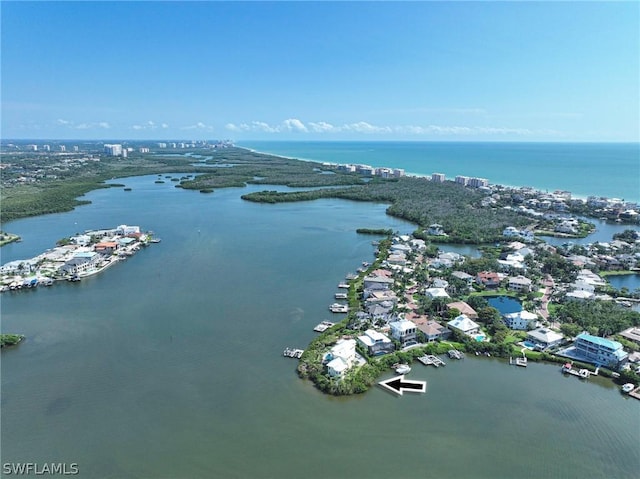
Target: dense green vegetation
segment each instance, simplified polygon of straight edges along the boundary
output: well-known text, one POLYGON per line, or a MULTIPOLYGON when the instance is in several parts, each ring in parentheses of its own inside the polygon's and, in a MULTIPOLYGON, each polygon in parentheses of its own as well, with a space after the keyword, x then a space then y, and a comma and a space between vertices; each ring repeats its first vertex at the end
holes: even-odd
POLYGON ((636 312, 610 301, 589 301, 585 302, 575 301, 569 301, 557 307, 556 314, 557 320, 562 323, 561 331, 569 337, 574 336, 585 330, 591 334, 599 336, 606 337, 630 327, 640 325, 640 313, 636 312))
MULTIPOLYGON (((146 157, 124 159, 120 158, 102 157, 97 162, 89 162, 81 168, 74 169, 66 173, 58 173, 54 179, 43 179, 35 183, 10 185, 4 185, 0 191, 2 202, 0 221, 3 223, 24 217, 68 211, 77 206, 88 203, 88 200, 76 199, 95 189, 116 186, 105 184, 105 181, 118 177, 137 176, 163 172, 188 172, 209 171, 204 167, 193 167, 193 158, 173 157, 160 157, 150 156, 146 157)), ((32 159, 16 158, 6 155, 3 159, 4 163, 21 164, 30 164, 32 159)))
POLYGON ((379 229, 365 228, 359 228, 355 231, 359 234, 362 234, 381 235, 389 236, 393 234, 393 232, 391 229, 377 228, 379 229))
POLYGON ((24 335, 14 334, 0 334, 0 347, 10 346, 18 344, 18 343, 24 339, 24 335))
POLYGON ((413 234, 418 238, 433 239, 426 234, 425 228, 434 223, 442 224, 450 242, 479 244, 503 239, 502 232, 506 226, 526 226, 530 221, 510 210, 486 208, 478 206, 484 196, 482 192, 462 187, 452 183, 433 183, 422 178, 406 177, 397 179, 375 179, 364 185, 345 188, 318 189, 306 191, 284 193, 273 191, 263 191, 241 196, 245 200, 270 203, 314 200, 322 198, 336 198, 352 200, 390 203, 386 213, 418 224, 420 228, 413 234))
POLYGON ((21 240, 20 236, 13 234, 0 231, 0 246, 3 246, 12 242, 19 241, 21 240))

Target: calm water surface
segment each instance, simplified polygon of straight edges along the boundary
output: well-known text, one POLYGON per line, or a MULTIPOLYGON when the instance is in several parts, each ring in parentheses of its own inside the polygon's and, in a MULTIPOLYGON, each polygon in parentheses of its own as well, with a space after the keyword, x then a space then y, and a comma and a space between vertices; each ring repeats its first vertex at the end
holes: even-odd
POLYGON ((217 190, 212 196, 174 188, 174 183, 154 184, 155 175, 121 180, 134 191, 100 190, 87 195, 94 203, 68 213, 16 221, 3 227, 24 237, 24 242, 2 249, 2 262, 37 255, 62 237, 87 229, 134 223, 155 231, 162 241, 91 279, 2 296, 2 331, 26 333, 28 339, 17 348, 2 351, 2 462, 76 462, 82 477, 135 478, 366 478, 512 478, 516 477, 635 478, 640 464, 640 402, 624 396, 609 382, 596 379, 585 382, 560 374, 556 366, 532 364, 527 369, 508 367, 503 361, 471 357, 436 370, 416 365, 410 376, 428 381, 427 394, 397 398, 377 388, 359 397, 335 398, 322 395, 295 375, 296 362, 280 356, 284 346, 303 347, 314 337, 312 326, 331 316, 327 309, 343 275, 373 257, 372 237, 355 234, 356 227, 383 227, 409 233, 414 226, 384 215, 385 206, 334 200, 275 205, 242 202, 240 194, 264 187, 217 190))

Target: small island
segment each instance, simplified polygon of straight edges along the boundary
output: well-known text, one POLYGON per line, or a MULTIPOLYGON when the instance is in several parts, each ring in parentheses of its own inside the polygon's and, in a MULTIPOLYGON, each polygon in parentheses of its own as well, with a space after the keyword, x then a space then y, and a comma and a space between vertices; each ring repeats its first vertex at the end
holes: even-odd
POLYGON ((13 234, 0 231, 0 247, 13 242, 17 242, 21 240, 20 236, 13 234))
POLYGON ((4 334, 0 334, 0 348, 17 345, 19 343, 25 338, 24 335, 16 334, 8 334, 2 333, 4 334))

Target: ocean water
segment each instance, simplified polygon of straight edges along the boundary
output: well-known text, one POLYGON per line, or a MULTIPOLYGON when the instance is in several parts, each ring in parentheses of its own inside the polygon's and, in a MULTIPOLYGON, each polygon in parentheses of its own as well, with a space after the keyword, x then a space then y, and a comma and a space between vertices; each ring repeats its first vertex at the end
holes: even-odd
POLYGON ((569 478, 635 478, 640 467, 640 402, 624 395, 610 381, 595 377, 586 382, 561 375, 558 366, 532 363, 526 368, 511 367, 502 359, 469 357, 438 369, 415 365, 409 377, 427 381, 427 394, 396 397, 376 387, 358 397, 336 398, 323 395, 295 375, 296 361, 281 356, 285 347, 304 347, 316 334, 311 330, 318 322, 335 317, 327 310, 340 280, 373 256, 372 236, 356 234, 358 227, 389 228, 408 234, 415 226, 385 214, 385 205, 335 200, 270 205, 244 202, 240 195, 265 188, 261 185, 216 190, 211 196, 175 188, 172 183, 154 184, 155 175, 115 180, 133 189, 128 193, 119 188, 97 190, 85 195, 92 203, 66 213, 22 219, 5 225, 24 239, 3 249, 3 261, 34 256, 64 236, 88 229, 135 223, 154 232, 163 240, 96 276, 79 282, 1 295, 2 332, 21 332, 28 337, 19 347, 1 350, 2 462, 77 463, 81 478, 240 478, 312 478, 333 479, 388 478, 499 479, 556 477, 569 478))
POLYGON ((567 190, 577 197, 602 196, 640 202, 640 143, 524 143, 484 142, 324 142, 240 141, 238 146, 288 157, 325 162, 364 164, 378 167, 383 166, 405 169, 408 174, 430 175, 435 172, 444 173, 449 180, 458 175, 487 178, 491 183, 514 186, 530 186, 543 191, 567 190))

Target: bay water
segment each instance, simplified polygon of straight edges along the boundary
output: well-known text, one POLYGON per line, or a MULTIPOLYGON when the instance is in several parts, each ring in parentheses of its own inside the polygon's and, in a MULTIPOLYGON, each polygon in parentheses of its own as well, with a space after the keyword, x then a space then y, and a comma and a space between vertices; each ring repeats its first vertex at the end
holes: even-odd
POLYGON ((557 365, 531 364, 526 368, 509 367, 504 360, 470 357, 436 370, 415 364, 410 378, 428 381, 427 394, 394 397, 377 387, 358 397, 337 398, 324 395, 295 375, 296 361, 281 357, 284 347, 304 347, 315 335, 311 328, 322 320, 336 318, 327 310, 339 281, 373 256, 372 236, 357 235, 358 227, 389 228, 408 234, 415 225, 384 215, 385 205, 334 200, 272 205, 244 202, 239 195, 263 189, 263 185, 217 190, 211 195, 174 188, 174 183, 154 184, 155 175, 117 180, 133 190, 127 193, 120 188, 93 191, 86 196, 93 202, 71 212, 13 221, 2 228, 22 236, 23 242, 2 248, 2 263, 39 254, 59 239, 85 230, 131 223, 154 231, 162 240, 93 278, 15 293, 3 293, 1 299, 2 331, 26 334, 27 338, 20 346, 2 350, 1 462, 77 462, 81 477, 98 478, 494 478, 635 478, 640 464, 640 402, 623 395, 611 382, 597 377, 585 382, 561 374, 557 365))

